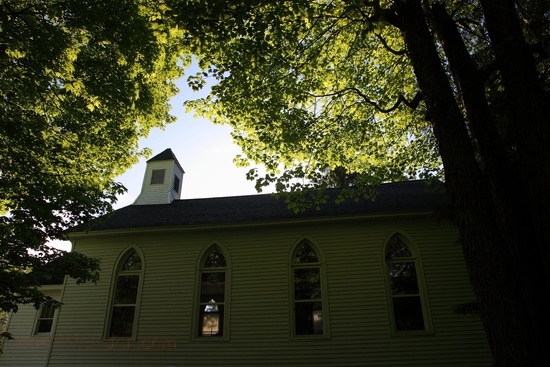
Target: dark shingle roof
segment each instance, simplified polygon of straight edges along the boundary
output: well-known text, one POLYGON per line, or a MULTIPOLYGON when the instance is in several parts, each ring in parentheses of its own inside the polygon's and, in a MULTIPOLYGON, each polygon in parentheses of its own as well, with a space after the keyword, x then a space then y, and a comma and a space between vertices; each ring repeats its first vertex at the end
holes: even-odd
POLYGON ((148 162, 154 161, 171 160, 177 160, 175 156, 170 148, 166 149, 162 152, 149 159, 148 162))
POLYGON ((196 199, 176 200, 170 204, 152 205, 131 205, 117 210, 110 216, 92 226, 93 231, 141 228, 242 224, 281 221, 295 219, 330 218, 339 216, 362 215, 372 215, 414 212, 428 212, 449 205, 449 200, 440 187, 436 189, 427 185, 422 181, 410 181, 398 183, 384 184, 377 189, 378 195, 375 201, 367 200, 353 201, 349 200, 339 204, 334 202, 340 191, 336 189, 326 190, 330 200, 325 204, 321 205, 319 211, 314 208, 301 213, 295 213, 289 209, 282 198, 277 198, 270 194, 243 196, 196 199))
POLYGON ((168 148, 164 150, 164 151, 149 159, 147 162, 158 161, 169 160, 173 160, 179 167, 182 171, 184 171, 182 167, 177 159, 175 155, 170 148, 168 148))

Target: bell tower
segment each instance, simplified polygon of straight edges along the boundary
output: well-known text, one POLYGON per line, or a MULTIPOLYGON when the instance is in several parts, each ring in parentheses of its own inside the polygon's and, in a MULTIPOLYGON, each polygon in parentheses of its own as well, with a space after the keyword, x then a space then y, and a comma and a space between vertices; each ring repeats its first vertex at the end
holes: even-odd
POLYGON ((175 200, 179 199, 181 195, 182 180, 185 172, 170 148, 162 152, 147 161, 147 164, 142 185, 141 193, 132 205, 145 205, 168 204, 175 200))

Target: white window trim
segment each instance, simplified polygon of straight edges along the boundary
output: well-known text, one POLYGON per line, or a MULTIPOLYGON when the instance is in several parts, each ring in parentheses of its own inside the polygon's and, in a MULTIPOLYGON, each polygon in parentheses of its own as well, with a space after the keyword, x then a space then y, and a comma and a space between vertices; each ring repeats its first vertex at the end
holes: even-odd
POLYGON ((40 332, 38 331, 39 321, 43 319, 40 317, 42 310, 44 306, 41 306, 36 312, 35 319, 33 324, 32 333, 33 336, 39 336, 37 337, 46 336, 50 336, 54 334, 60 309, 59 307, 56 307, 54 313, 52 320, 52 326, 49 332, 40 332))

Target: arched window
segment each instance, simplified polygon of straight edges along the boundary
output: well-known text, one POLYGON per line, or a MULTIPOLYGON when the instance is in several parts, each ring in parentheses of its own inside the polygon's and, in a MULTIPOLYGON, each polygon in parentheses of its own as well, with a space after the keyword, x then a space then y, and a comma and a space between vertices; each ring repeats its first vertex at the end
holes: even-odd
POLYGON ((202 258, 200 266, 199 285, 200 292, 199 297, 198 328, 197 332, 199 337, 220 337, 224 336, 227 295, 227 280, 228 264, 225 255, 219 246, 215 245, 207 250, 202 258))
POLYGON ((322 277, 322 264, 318 253, 312 244, 306 240, 302 240, 296 247, 292 255, 291 263, 292 269, 292 283, 293 289, 292 294, 294 330, 294 335, 324 335, 323 304, 322 277))
POLYGON ((136 332, 137 309, 138 309, 142 276, 144 268, 142 258, 134 248, 131 248, 120 257, 116 267, 115 278, 113 286, 112 305, 107 333, 106 337, 134 337, 136 332))
POLYGON ((389 297, 391 301, 392 319, 393 328, 395 332, 410 331, 422 331, 427 330, 427 315, 422 294, 422 286, 423 284, 420 269, 420 262, 413 252, 411 248, 402 235, 398 234, 394 234, 389 240, 386 245, 385 252, 385 258, 388 281, 388 285, 389 297))

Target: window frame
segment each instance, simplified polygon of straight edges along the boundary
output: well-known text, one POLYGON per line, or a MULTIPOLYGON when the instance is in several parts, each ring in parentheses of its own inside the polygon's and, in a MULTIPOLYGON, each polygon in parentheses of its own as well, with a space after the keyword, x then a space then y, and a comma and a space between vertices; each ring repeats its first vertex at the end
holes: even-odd
POLYGON ((52 305, 41 305, 39 309, 36 312, 35 320, 33 326, 33 336, 49 336, 53 334, 55 330, 56 325, 59 312, 59 307, 55 307, 52 305), (52 320, 52 324, 50 330, 46 332, 40 332, 38 331, 40 324, 41 320, 52 320), (53 307, 54 311, 53 316, 50 318, 41 317, 44 307, 53 307))
POLYGON ((109 301, 104 326, 103 336, 104 340, 122 339, 131 341, 136 340, 138 327, 142 292, 145 268, 145 259, 143 254, 139 248, 133 245, 127 248, 119 255, 114 263, 111 281, 109 301), (132 328, 132 332, 130 336, 114 336, 110 335, 111 325, 115 307, 134 307, 134 312, 132 328), (137 287, 135 303, 124 306, 122 304, 116 305, 115 301, 117 290, 118 279, 121 273, 125 276, 138 275, 139 277, 137 287), (141 269, 137 270, 122 270, 123 266, 133 253, 137 254, 140 258, 141 264, 141 269))
POLYGON ((308 237, 302 237, 291 247, 289 258, 289 321, 289 332, 290 338, 305 339, 312 338, 317 340, 323 338, 330 338, 328 303, 328 293, 325 269, 325 258, 319 246, 312 240, 308 237), (300 334, 296 333, 296 303, 306 303, 309 302, 314 303, 321 302, 322 320, 322 333, 300 334), (304 300, 295 300, 295 282, 294 273, 295 269, 312 269, 314 268, 319 269, 319 279, 320 283, 321 297, 310 301, 304 300), (298 250, 305 242, 316 252, 318 262, 307 262, 295 264, 294 260, 298 250))
POLYGON ((421 335, 432 334, 433 330, 424 274, 420 252, 418 248, 412 239, 402 231, 395 231, 386 238, 382 247, 382 256, 387 303, 388 314, 390 325, 390 336, 404 336, 411 335, 416 336, 421 335), (392 292, 389 276, 389 263, 399 263, 401 262, 413 262, 415 268, 418 291, 417 295, 419 299, 423 318, 424 328, 416 330, 397 330, 393 301, 395 297, 392 292), (397 260, 388 260, 386 256, 386 251, 394 236, 398 236, 407 247, 412 256, 400 257, 397 260))
POLYGON ((219 243, 212 243, 205 247, 198 258, 195 285, 195 295, 193 305, 193 315, 191 329, 191 340, 210 341, 225 341, 229 340, 230 332, 230 300, 231 278, 231 261, 227 249, 219 243), (208 273, 219 273, 224 272, 224 302, 218 304, 223 306, 222 324, 222 335, 217 336, 211 335, 200 335, 201 315, 201 308, 207 306, 208 302, 201 302, 202 292, 202 275, 208 273), (225 262, 225 267, 205 267, 204 265, 207 259, 216 248, 224 256, 225 262))

